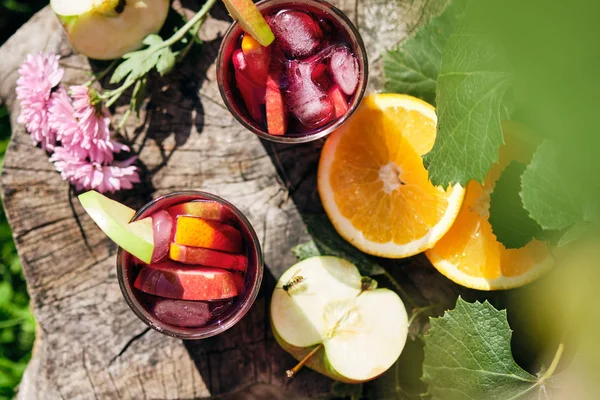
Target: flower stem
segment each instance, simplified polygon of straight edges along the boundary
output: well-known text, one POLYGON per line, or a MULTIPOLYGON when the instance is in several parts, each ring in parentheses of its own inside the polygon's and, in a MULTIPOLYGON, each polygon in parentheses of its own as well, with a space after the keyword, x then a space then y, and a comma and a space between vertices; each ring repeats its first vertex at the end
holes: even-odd
POLYGON ((161 49, 167 46, 170 46, 182 39, 189 30, 198 22, 205 17, 208 12, 216 2, 216 0, 208 0, 198 12, 181 28, 173 35, 160 46, 161 49))
POLYGON ((561 342, 558 347, 554 357, 550 365, 544 374, 541 378, 540 381, 544 381, 549 378, 553 375, 561 359, 562 355, 564 351, 564 343, 561 342))
MULTIPOLYGON (((217 1, 215 0, 208 0, 199 11, 182 27, 169 38, 159 45, 153 48, 155 52, 174 44, 183 38, 190 29, 195 28, 194 26, 205 19, 209 11, 217 1)), ((132 80, 126 80, 119 88, 106 92, 104 96, 109 99, 106 103, 106 107, 112 106, 123 93, 133 85, 136 83, 137 79, 132 80)))

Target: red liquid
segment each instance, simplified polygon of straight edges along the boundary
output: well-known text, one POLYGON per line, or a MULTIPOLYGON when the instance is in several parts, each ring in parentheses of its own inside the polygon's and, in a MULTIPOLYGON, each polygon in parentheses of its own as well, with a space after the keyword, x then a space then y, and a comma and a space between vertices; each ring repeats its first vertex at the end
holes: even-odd
MULTIPOLYGON (((199 330, 223 324, 233 317, 242 306, 246 306, 254 286, 259 284, 257 276, 260 262, 259 250, 254 245, 253 236, 245 222, 226 204, 190 194, 179 194, 159 199, 148 207, 137 219, 153 216, 155 247, 152 264, 147 266, 125 251, 121 251, 120 260, 124 277, 122 284, 126 285, 126 296, 131 306, 138 315, 160 329, 175 329, 180 332, 193 334, 199 330), (175 239, 178 217, 184 215, 209 221, 208 225, 223 228, 227 232, 240 232, 242 240, 242 250, 236 254, 197 247, 188 247, 188 251, 173 253, 166 250, 175 239), (141 314, 135 308, 142 308, 150 317, 141 314), (213 285, 215 279, 222 279, 221 284, 213 285), (186 262, 174 262, 172 256, 186 262), (194 207, 201 200, 203 207, 194 207), (172 220, 172 229, 166 234, 170 227, 169 220, 172 220), (200 260, 205 264, 198 264, 196 260, 200 260)), ((175 246, 180 249, 186 246, 175 246)))
POLYGON ((238 109, 244 110, 250 120, 272 135, 305 136, 328 127, 348 112, 350 105, 359 94, 362 71, 351 40, 346 29, 323 12, 306 4, 295 7, 292 3, 282 7, 272 7, 261 10, 275 35, 275 41, 258 55, 242 47, 243 33, 239 38, 231 57, 229 68, 230 87, 238 92, 233 97, 238 103, 238 109))

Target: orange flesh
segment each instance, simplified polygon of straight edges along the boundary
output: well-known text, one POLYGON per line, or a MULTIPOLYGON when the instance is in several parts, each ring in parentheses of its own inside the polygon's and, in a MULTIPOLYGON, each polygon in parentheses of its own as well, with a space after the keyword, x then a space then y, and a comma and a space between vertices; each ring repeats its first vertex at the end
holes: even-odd
POLYGON ((242 243, 241 234, 234 228, 228 225, 218 223, 213 221, 209 221, 195 217, 181 216, 177 218, 175 238, 176 243, 184 246, 201 247, 235 253, 241 252, 242 248, 242 243))
POLYGON ((488 279, 495 279, 502 276, 509 277, 519 276, 528 271, 547 257, 548 252, 545 244, 536 240, 532 241, 522 248, 518 249, 507 249, 498 241, 493 233, 489 218, 490 193, 496 180, 499 176, 500 168, 496 166, 489 174, 483 186, 477 182, 471 181, 468 185, 465 199, 457 218, 449 231, 427 254, 433 263, 441 259, 455 265, 457 269, 470 276, 488 279))
POLYGON ((422 137, 418 140, 426 142, 419 147, 420 152, 435 141, 435 122, 417 113, 397 108, 394 122, 374 106, 370 106, 368 97, 359 110, 347 123, 344 133, 341 137, 331 167, 329 178, 337 206, 344 217, 350 220, 353 226, 364 233, 366 239, 380 243, 392 241, 398 244, 405 244, 425 236, 431 228, 439 222, 448 207, 448 191, 432 186, 420 155, 403 135, 415 132, 422 137))

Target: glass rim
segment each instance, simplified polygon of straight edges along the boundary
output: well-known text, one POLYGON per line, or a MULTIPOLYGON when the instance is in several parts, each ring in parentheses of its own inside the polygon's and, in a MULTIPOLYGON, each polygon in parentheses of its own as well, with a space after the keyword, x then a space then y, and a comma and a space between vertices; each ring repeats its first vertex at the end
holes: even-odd
POLYGON ((128 282, 121 262, 122 248, 118 246, 117 255, 117 277, 121 291, 129 307, 139 319, 151 328, 163 334, 185 340, 196 340, 208 338, 224 332, 239 322, 249 311, 258 296, 262 284, 264 269, 264 260, 258 236, 247 217, 236 207, 228 201, 216 195, 198 190, 184 190, 167 194, 153 199, 138 210, 132 218, 132 223, 148 209, 158 202, 169 198, 188 195, 195 196, 200 196, 223 204, 230 208, 235 215, 249 232, 256 256, 257 263, 257 269, 250 293, 224 323, 207 327, 192 328, 163 326, 168 324, 160 321, 143 308, 135 298, 131 286, 128 282), (191 329, 202 330, 194 333, 186 332, 191 329))
POLYGON ((359 106, 366 91, 369 73, 367 52, 361 35, 357 28, 344 12, 332 4, 324 0, 262 0, 254 4, 260 9, 265 7, 272 3, 291 4, 298 5, 304 3, 316 3, 326 8, 343 22, 350 34, 352 42, 355 43, 358 50, 360 52, 359 63, 362 68, 362 77, 359 82, 360 86, 355 96, 355 99, 347 112, 333 123, 322 130, 318 130, 312 134, 294 136, 278 135, 273 135, 264 130, 258 128, 249 122, 235 110, 228 100, 228 97, 224 87, 223 64, 224 60, 223 57, 225 46, 229 41, 229 37, 238 29, 238 21, 234 20, 223 36, 218 52, 216 67, 217 84, 224 103, 227 108, 237 121, 241 123, 244 127, 263 139, 273 142, 288 144, 297 144, 311 142, 322 138, 330 134, 346 122, 359 106))

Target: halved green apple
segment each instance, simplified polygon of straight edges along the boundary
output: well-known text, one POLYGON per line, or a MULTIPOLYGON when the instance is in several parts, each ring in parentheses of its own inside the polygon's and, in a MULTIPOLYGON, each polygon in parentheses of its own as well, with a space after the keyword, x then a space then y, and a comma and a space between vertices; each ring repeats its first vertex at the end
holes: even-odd
POLYGON ((239 22, 241 29, 249 34, 262 46, 269 46, 275 39, 274 34, 257 7, 252 0, 223 0, 224 3, 232 18, 239 22))
POLYGON ((103 60, 119 58, 126 53, 136 50, 142 46, 142 41, 147 35, 158 32, 163 25, 167 16, 170 4, 169 0, 135 0, 131 1, 119 0, 51 0, 51 6, 65 28, 72 46, 79 52, 90 58, 103 60))
POLYGON ((301 366, 305 365, 336 380, 349 383, 365 382, 379 376, 394 364, 402 352, 408 333, 408 320, 404 304, 396 293, 387 289, 375 289, 376 285, 365 283, 356 266, 341 258, 326 256, 320 256, 307 259, 293 266, 282 275, 274 291, 271 303, 271 322, 275 338, 282 347, 300 361, 297 367, 287 372, 292 377, 301 366))
POLYGON ((152 218, 149 217, 130 223, 136 211, 99 193, 92 190, 78 196, 82 206, 94 221, 107 236, 123 249, 147 264, 151 263, 154 247, 152 218))

